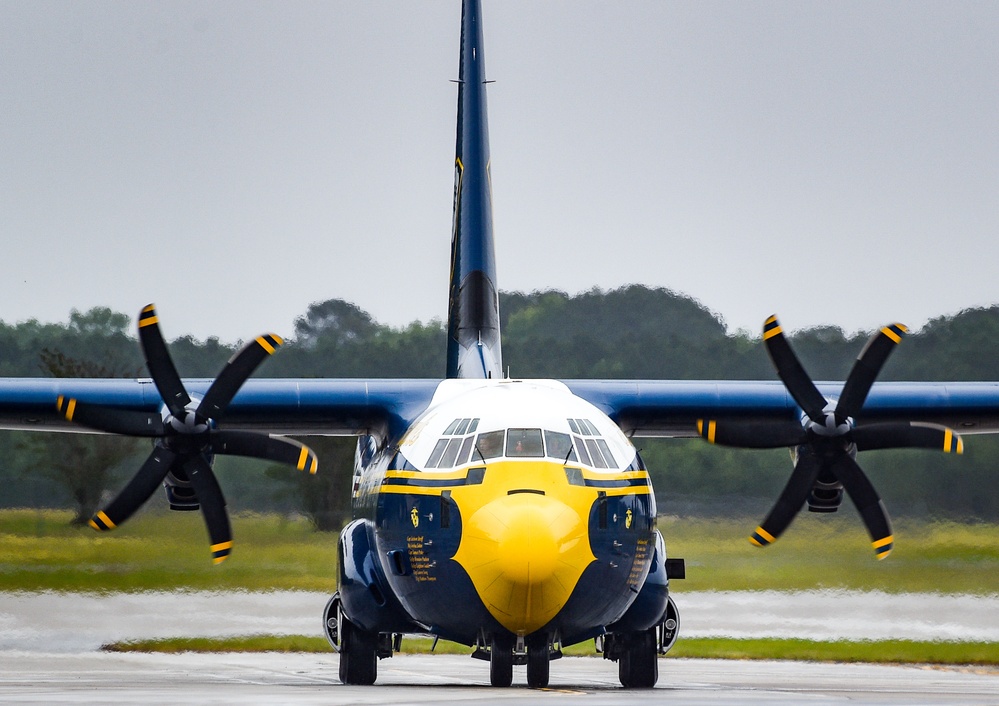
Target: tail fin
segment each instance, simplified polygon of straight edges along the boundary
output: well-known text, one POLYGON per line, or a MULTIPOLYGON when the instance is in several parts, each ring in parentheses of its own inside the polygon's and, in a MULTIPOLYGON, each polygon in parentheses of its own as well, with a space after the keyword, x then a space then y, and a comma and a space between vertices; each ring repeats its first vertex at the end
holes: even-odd
POLYGON ((499 306, 496 281, 492 218, 492 203, 483 46, 480 0, 463 0, 458 100, 453 231, 452 235, 447 364, 447 378, 502 378, 499 306))

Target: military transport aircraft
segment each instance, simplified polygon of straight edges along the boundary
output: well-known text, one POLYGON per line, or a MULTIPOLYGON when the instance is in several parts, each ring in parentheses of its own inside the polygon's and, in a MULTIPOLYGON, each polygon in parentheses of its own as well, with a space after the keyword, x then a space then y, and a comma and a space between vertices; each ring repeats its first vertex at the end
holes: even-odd
POLYGON ((222 493, 211 469, 215 454, 234 454, 283 462, 314 473, 317 459, 309 449, 283 435, 354 435, 357 441, 353 502, 355 519, 341 532, 338 545, 338 587, 323 616, 344 684, 372 684, 379 659, 392 656, 404 634, 426 634, 468 645, 474 657, 489 660, 491 685, 511 685, 513 664, 525 664, 529 686, 544 686, 561 647, 594 638, 605 658, 617 661, 623 686, 652 687, 658 679, 657 659, 677 637, 677 613, 669 592, 671 579, 683 578, 683 560, 668 559, 648 473, 631 437, 702 437, 712 443, 756 448, 789 447, 795 460, 788 484, 751 539, 761 546, 774 542, 800 509, 834 512, 847 494, 857 506, 879 559, 892 550, 892 529, 879 496, 855 460, 858 451, 895 447, 921 447, 960 454, 963 442, 955 432, 999 432, 999 383, 873 383, 881 367, 905 333, 903 325, 887 325, 863 348, 846 383, 813 384, 793 353, 775 316, 767 319, 762 336, 781 381, 724 381, 521 380, 504 376, 494 255, 481 0, 463 0, 446 379, 246 379, 283 342, 276 335, 261 335, 235 354, 215 380, 181 380, 168 353, 153 305, 141 310, 139 337, 151 378, 138 380, 0 379, 0 426, 8 429, 89 430, 150 438, 153 450, 132 480, 91 522, 97 530, 110 530, 125 521, 162 484, 172 509, 202 509, 216 563, 228 558, 233 542, 222 493))

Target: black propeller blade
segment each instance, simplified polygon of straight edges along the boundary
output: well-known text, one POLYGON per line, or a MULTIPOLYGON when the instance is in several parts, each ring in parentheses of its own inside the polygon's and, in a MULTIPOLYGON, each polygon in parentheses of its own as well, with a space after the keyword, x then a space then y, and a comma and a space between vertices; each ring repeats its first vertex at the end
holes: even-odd
POLYGON ((927 448, 962 454, 964 444, 955 432, 939 425, 899 422, 855 426, 853 418, 860 412, 876 378, 889 356, 907 331, 900 323, 886 326, 872 336, 858 357, 835 405, 821 394, 801 364, 786 338, 776 316, 772 316, 764 323, 763 340, 778 375, 788 391, 805 413, 800 426, 785 420, 754 422, 719 420, 697 420, 698 433, 711 443, 746 448, 793 447, 796 459, 794 470, 771 511, 749 539, 758 546, 766 546, 774 542, 789 525, 805 503, 816 511, 835 511, 844 490, 855 505, 870 535, 877 558, 884 559, 893 548, 893 537, 889 518, 879 495, 854 458, 858 451, 892 448, 927 448))
POLYGON ((103 407, 60 396, 57 403, 59 411, 66 419, 100 431, 157 439, 153 451, 124 489, 102 510, 96 513, 89 524, 97 530, 109 530, 124 522, 144 503, 161 483, 175 484, 192 489, 204 517, 210 538, 213 560, 216 564, 225 560, 232 550, 232 535, 224 497, 211 468, 210 459, 214 454, 228 454, 277 461, 315 474, 318 464, 315 454, 307 447, 295 441, 255 432, 221 430, 216 427, 240 387, 259 365, 284 342, 279 336, 267 334, 254 339, 233 356, 200 401, 194 401, 184 387, 166 347, 154 306, 149 304, 139 315, 139 338, 149 371, 166 408, 162 415, 103 407))

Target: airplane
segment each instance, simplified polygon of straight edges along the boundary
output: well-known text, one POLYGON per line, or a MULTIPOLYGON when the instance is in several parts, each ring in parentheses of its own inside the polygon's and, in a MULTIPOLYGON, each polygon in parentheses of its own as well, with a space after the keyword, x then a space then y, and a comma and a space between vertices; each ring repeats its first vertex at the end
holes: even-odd
POLYGON ((315 473, 318 463, 312 450, 287 436, 340 435, 357 437, 352 499, 354 518, 341 532, 337 545, 338 585, 323 614, 326 635, 339 657, 339 677, 344 684, 374 684, 379 661, 399 650, 403 634, 423 634, 468 645, 472 657, 488 661, 491 686, 510 687, 515 663, 525 665, 528 686, 545 687, 563 647, 593 639, 604 658, 616 662, 623 687, 652 688, 659 678, 658 660, 678 639, 679 616, 669 582, 684 578, 684 560, 667 556, 649 473, 631 439, 647 437, 701 437, 710 443, 751 448, 790 448, 794 462, 787 485, 750 539, 760 547, 774 543, 801 509, 834 513, 848 495, 868 530, 876 558, 887 558, 895 540, 883 502, 855 459, 860 451, 907 447, 962 453, 962 434, 999 432, 999 383, 876 383, 876 376, 907 330, 890 323, 872 336, 844 383, 813 383, 795 355, 776 316, 766 319, 762 336, 780 381, 562 380, 517 379, 504 375, 493 232, 481 0, 462 0, 446 371, 445 379, 248 379, 284 342, 275 334, 259 335, 234 355, 214 380, 182 380, 171 359, 154 305, 141 309, 137 332, 151 378, 130 380, 0 378, 0 428, 50 431, 85 430, 149 438, 151 454, 121 492, 90 521, 95 530, 109 531, 128 519, 162 485, 172 510, 202 510, 214 563, 228 559, 234 543, 223 494, 211 468, 217 453, 263 458, 315 473))

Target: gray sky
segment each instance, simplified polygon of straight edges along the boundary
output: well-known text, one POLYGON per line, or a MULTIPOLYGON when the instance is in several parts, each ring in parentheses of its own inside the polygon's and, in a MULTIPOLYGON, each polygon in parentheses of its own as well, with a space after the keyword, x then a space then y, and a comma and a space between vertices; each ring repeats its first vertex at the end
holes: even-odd
MULTIPOLYGON (((775 311, 789 329, 834 323, 852 332, 896 320, 917 327, 936 316, 999 301, 999 2, 624 2, 483 0, 489 97, 499 287, 508 290, 613 288, 633 281, 689 293, 724 318, 730 327, 757 329, 775 311)), ((452 193, 459 0, 414 2, 0 2, 0 225, 3 242, 0 320, 65 321, 70 309, 106 305, 134 316, 148 301, 158 304, 167 337, 217 335, 228 342, 270 330, 287 336, 310 302, 339 297, 352 301, 394 326, 445 315, 452 193)))

